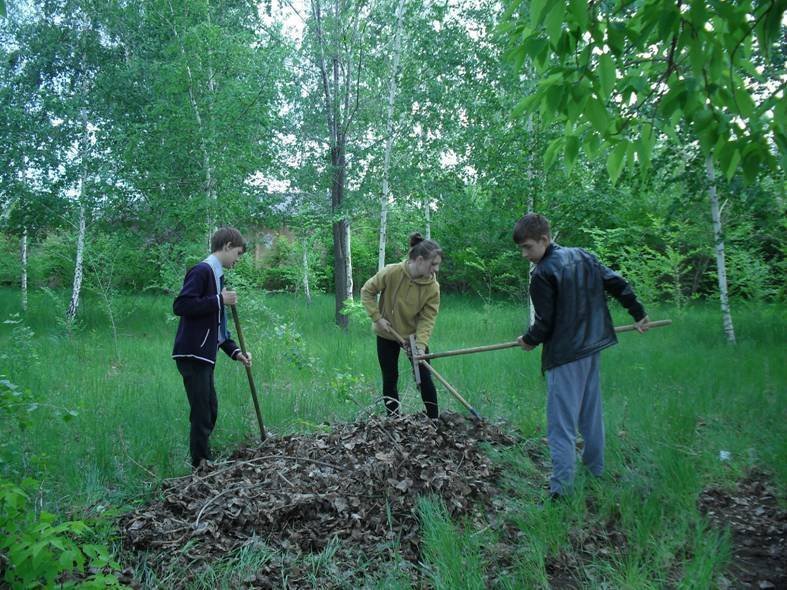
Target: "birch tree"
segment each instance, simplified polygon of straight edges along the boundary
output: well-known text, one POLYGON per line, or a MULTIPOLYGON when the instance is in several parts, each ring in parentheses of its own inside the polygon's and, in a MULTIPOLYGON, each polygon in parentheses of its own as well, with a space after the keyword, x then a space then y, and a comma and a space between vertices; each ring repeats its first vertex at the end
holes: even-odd
MULTIPOLYGON (((12 28, 14 34, 11 89, 22 96, 19 105, 28 117, 27 133, 19 159, 21 167, 18 171, 20 184, 37 184, 21 192, 29 196, 35 191, 51 193, 70 208, 75 202, 79 220, 77 224, 75 269, 70 300, 65 320, 71 326, 77 315, 82 281, 87 218, 92 198, 88 193, 88 186, 92 187, 98 153, 92 144, 97 141, 97 130, 101 123, 96 106, 95 84, 100 68, 112 63, 113 51, 106 46, 97 28, 93 6, 69 0, 48 0, 38 5, 25 6, 15 10, 12 28), (37 47, 36 52, 23 52, 23 47, 37 47)), ((35 218, 32 203, 28 201, 21 204, 20 209, 26 211, 27 220, 35 218)), ((49 218, 60 208, 48 210, 49 218)), ((22 227, 30 228, 26 220, 22 227)))
POLYGON ((706 157, 706 168, 709 198, 711 207, 711 215, 713 228, 714 244, 719 291, 724 333, 729 343, 735 344, 736 340, 729 300, 725 256, 724 240, 722 230, 720 207, 717 194, 714 164, 712 158, 706 157))
POLYGON ((391 61, 391 68, 388 89, 388 95, 386 115, 386 124, 382 179, 382 187, 380 205, 380 219, 378 257, 378 271, 385 266, 386 253, 388 204, 390 197, 389 175, 390 171, 391 152, 394 142, 394 105, 396 99, 402 41, 403 28, 402 24, 405 4, 405 0, 398 0, 396 12, 396 22, 391 61))
MULTIPOLYGON (((169 23, 173 36, 177 43, 185 68, 187 79, 187 88, 189 103, 195 120, 199 146, 201 151, 204 182, 207 237, 208 246, 210 249, 210 238, 215 229, 216 192, 214 177, 214 165, 212 156, 213 142, 210 136, 210 131, 203 118, 202 106, 197 102, 198 93, 205 96, 206 109, 211 109, 216 82, 210 57, 209 48, 206 63, 206 78, 203 92, 199 92, 192 70, 184 42, 179 32, 178 18, 171 0, 167 0, 170 13, 169 23)), ((210 27, 210 8, 205 13, 206 24, 210 27)))
POLYGON ((78 149, 79 173, 77 201, 78 205, 78 226, 76 240, 76 250, 71 298, 67 311, 66 322, 70 329, 75 322, 79 305, 84 269, 84 256, 86 232, 85 193, 85 188, 87 180, 87 162, 89 157, 90 143, 88 128, 87 111, 83 108, 81 112, 81 116, 83 127, 83 134, 78 149))
POLYGON ((28 307, 28 234, 27 229, 25 226, 20 243, 21 276, 21 306, 23 311, 26 312, 28 307))
POLYGON ((324 123, 327 136, 329 162, 330 192, 333 238, 335 305, 335 318, 338 325, 346 329, 349 323, 349 317, 343 313, 344 302, 352 297, 352 261, 350 247, 350 216, 344 207, 346 184, 347 163, 346 159, 348 137, 361 101, 361 78, 363 74, 365 49, 364 42, 366 6, 362 3, 352 0, 311 0, 309 24, 312 37, 311 59, 314 65, 322 98, 324 123))
POLYGON ((202 246, 215 227, 222 224, 244 225, 252 220, 265 205, 259 188, 250 181, 255 175, 268 173, 276 164, 277 146, 273 131, 279 127, 280 87, 285 76, 284 59, 292 49, 275 30, 263 27, 256 4, 234 1, 231 9, 224 3, 183 0, 145 0, 141 2, 108 5, 105 26, 111 39, 124 49, 123 64, 107 74, 103 106, 119 127, 118 135, 129 138, 120 156, 121 174, 141 216, 161 238, 177 231, 179 244, 161 244, 170 249, 198 240, 202 246))

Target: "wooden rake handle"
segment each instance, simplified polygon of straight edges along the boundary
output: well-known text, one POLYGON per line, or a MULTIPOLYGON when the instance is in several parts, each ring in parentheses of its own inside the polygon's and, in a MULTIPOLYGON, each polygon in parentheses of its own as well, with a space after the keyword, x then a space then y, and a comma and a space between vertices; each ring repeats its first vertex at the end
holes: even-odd
MULTIPOLYGON (((246 371, 254 406, 259 428, 262 443, 266 440, 266 433, 264 427, 259 403, 251 369, 250 367, 245 366, 246 371)), ((235 327, 242 353, 247 357, 247 351, 244 338, 238 316, 236 305, 230 305, 235 327)))
POLYGON ((446 388, 473 416, 477 421, 482 419, 478 412, 462 397, 460 393, 441 376, 428 362, 421 360, 419 364, 430 371, 446 388))
MULTIPOLYGON (((460 349, 437 353, 431 353, 416 357, 416 360, 420 361, 453 356, 505 349, 519 346, 518 341, 509 342, 484 346, 460 349)), ((647 323, 648 329, 668 326, 672 324, 672 320, 656 320, 647 323)), ((637 330, 635 324, 616 326, 613 330, 617 333, 628 332, 637 330)))
MULTIPOLYGON (((480 420, 482 419, 478 412, 471 406, 455 388, 451 385, 430 365, 424 360, 419 360, 424 357, 417 357, 418 359, 416 363, 416 357, 413 357, 415 375, 417 379, 418 366, 422 366, 431 372, 462 405, 472 414, 475 419, 480 420)), ((390 326, 389 332, 393 334, 402 346, 406 345, 406 340, 391 327, 390 326)))

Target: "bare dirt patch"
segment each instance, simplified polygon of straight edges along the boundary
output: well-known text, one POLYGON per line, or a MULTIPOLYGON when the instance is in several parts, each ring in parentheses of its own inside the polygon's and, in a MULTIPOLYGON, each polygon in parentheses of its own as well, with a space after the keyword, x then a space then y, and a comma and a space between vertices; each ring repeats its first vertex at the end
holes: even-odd
POLYGON ((714 526, 721 529, 729 527, 732 539, 732 564, 725 576, 717 581, 721 588, 752 588, 760 590, 787 588, 787 511, 780 509, 775 489, 766 475, 755 471, 739 482, 734 491, 723 490, 715 487, 706 489, 699 497, 699 508, 714 526))

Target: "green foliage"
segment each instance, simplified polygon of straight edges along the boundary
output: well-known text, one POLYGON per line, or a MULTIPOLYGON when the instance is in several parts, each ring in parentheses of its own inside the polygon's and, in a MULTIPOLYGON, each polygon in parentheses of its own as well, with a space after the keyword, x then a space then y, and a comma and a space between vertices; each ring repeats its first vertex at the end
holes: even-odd
POLYGON ((360 298, 358 299, 348 299, 343 302, 342 313, 348 316, 351 320, 362 324, 369 321, 369 316, 360 298))
POLYGON ((755 229, 750 221, 746 220, 728 231, 725 252, 729 285, 731 294, 741 299, 757 302, 776 298, 781 284, 777 271, 773 266, 766 263, 761 242, 751 239, 755 233, 755 229))
MULTIPOLYGON (((0 575, 3 581, 12 587, 27 588, 53 587, 56 582, 60 587, 108 588, 121 587, 112 572, 120 568, 106 547, 88 542, 91 529, 81 520, 59 522, 55 515, 38 510, 31 498, 31 494, 37 494, 37 482, 27 479, 19 486, 0 476, 0 575)), ((5 464, 5 457, 11 457, 18 449, 11 448, 14 441, 12 434, 13 425, 22 430, 32 427, 34 414, 41 408, 58 409, 47 403, 39 403, 29 392, 0 375, 0 414, 2 430, 0 465, 4 471, 11 466, 5 464)), ((70 420, 78 414, 74 410, 60 409, 63 420, 70 420)))
POLYGON ((29 282, 31 286, 44 286, 54 288, 69 286, 73 280, 74 268, 74 260, 76 249, 74 236, 64 232, 51 232, 38 244, 31 244, 29 259, 29 282))
POLYGON ((317 361, 310 355, 307 344, 303 336, 292 321, 282 316, 265 303, 263 297, 255 293, 239 282, 235 286, 242 300, 243 313, 258 318, 258 324, 255 328, 260 332, 271 342, 275 343, 276 357, 276 362, 286 362, 300 370, 315 370, 317 361))
POLYGON ((524 291, 528 270, 511 238, 511 230, 516 219, 510 210, 500 208, 497 199, 485 191, 468 189, 463 195, 454 198, 458 208, 442 211, 433 222, 433 234, 442 246, 445 255, 439 278, 442 286, 462 292, 471 292, 489 302, 494 294, 504 294, 518 299, 524 291))
POLYGON ((84 325, 82 318, 83 314, 78 315, 73 322, 69 321, 66 314, 69 304, 69 294, 64 291, 59 291, 43 286, 40 290, 47 298, 51 307, 56 313, 53 319, 53 324, 59 328, 61 334, 70 335, 81 330, 84 325))
POLYGON ((647 302, 655 301, 671 302, 679 309, 685 306, 691 293, 690 286, 686 284, 688 270, 692 259, 696 252, 692 250, 684 251, 686 244, 680 241, 677 234, 650 218, 651 225, 605 230, 594 228, 586 228, 587 233, 591 236, 592 243, 591 250, 598 255, 600 261, 625 277, 632 285, 640 300, 647 302), (664 246, 658 249, 648 245, 649 238, 665 242, 664 246), (633 233, 644 237, 636 244, 632 245, 630 237, 633 233))
POLYGON ((90 528, 83 521, 75 520, 60 522, 53 514, 36 511, 30 496, 30 490, 35 490, 36 482, 27 479, 21 487, 0 479, 0 557, 0 563, 4 581, 13 587, 26 588, 58 587, 67 588, 121 588, 120 584, 112 572, 119 569, 119 564, 114 561, 108 549, 104 546, 79 542, 90 533, 90 528))
POLYGON ((0 268, 0 284, 6 286, 19 284, 21 265, 19 259, 19 240, 17 236, 4 233, 0 235, 0 251, 9 254, 13 253, 17 254, 8 256, 4 263, 0 268))
MULTIPOLYGON (((741 166, 746 179, 753 182, 765 164, 772 170, 782 164, 787 148, 783 93, 777 74, 783 59, 783 15, 787 4, 780 0, 759 0, 731 3, 709 3, 699 0, 687 4, 658 2, 598 3, 571 2, 566 11, 566 4, 555 0, 509 0, 500 28, 510 42, 509 57, 518 69, 526 58, 540 76, 532 94, 521 100, 514 113, 538 113, 544 120, 565 123, 567 136, 578 137, 585 146, 601 139, 610 149, 606 168, 614 184, 625 166, 639 165, 646 172, 650 166, 650 157, 656 137, 653 126, 664 136, 674 137, 678 121, 690 127, 704 154, 710 154, 729 180, 741 166), (774 154, 768 143, 775 142, 780 153, 774 154)), ((575 156, 575 143, 553 144, 562 148, 569 166, 575 156)), ((544 161, 552 163, 555 154, 548 151, 544 161)))
POLYGON ((25 322, 19 313, 15 314, 10 314, 8 318, 3 321, 3 324, 12 326, 11 333, 15 346, 11 347, 0 352, 0 359, 7 368, 11 371, 22 365, 34 365, 39 361, 39 356, 36 350, 34 340, 35 333, 25 322))
POLYGON ((196 242, 178 243, 163 243, 158 242, 150 244, 145 250, 147 254, 146 259, 147 263, 155 273, 152 279, 142 289, 175 295, 180 291, 186 272, 191 265, 195 264, 206 257, 204 245, 196 242))
MULTIPOLYGON (((31 422, 31 413, 38 409, 29 391, 26 391, 10 381, 4 375, 0 375, 0 413, 7 419, 9 423, 15 423, 17 427, 23 430, 30 426, 31 422)), ((10 444, 9 437, 4 437, 0 447, 4 452, 10 444)), ((0 457, 0 464, 4 461, 5 452, 0 457)))

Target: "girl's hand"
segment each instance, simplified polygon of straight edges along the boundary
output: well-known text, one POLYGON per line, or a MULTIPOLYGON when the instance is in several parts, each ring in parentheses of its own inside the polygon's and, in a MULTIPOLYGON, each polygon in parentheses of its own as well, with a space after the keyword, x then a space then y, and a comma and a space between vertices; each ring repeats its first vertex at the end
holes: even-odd
POLYGON ((381 317, 381 318, 374 322, 378 329, 381 330, 385 332, 390 332, 391 326, 390 322, 386 319, 381 317))

